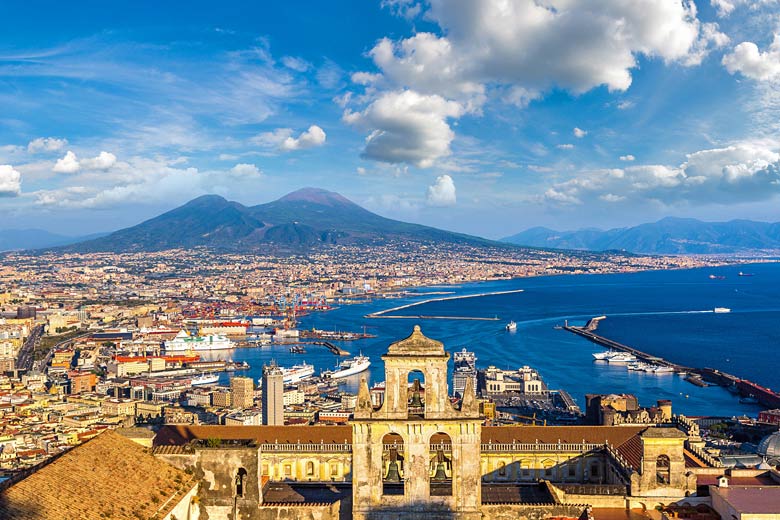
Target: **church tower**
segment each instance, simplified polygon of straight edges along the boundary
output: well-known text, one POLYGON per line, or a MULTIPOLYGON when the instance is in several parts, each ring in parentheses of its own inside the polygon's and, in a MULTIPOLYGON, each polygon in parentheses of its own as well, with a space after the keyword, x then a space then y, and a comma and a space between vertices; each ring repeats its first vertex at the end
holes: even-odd
POLYGON ((480 448, 481 424, 473 383, 469 379, 459 411, 452 405, 448 397, 447 372, 450 355, 444 349, 444 345, 423 335, 418 325, 410 336, 389 346, 387 354, 382 356, 385 366, 385 398, 380 409, 373 409, 366 380, 361 381, 353 423, 353 517, 357 519, 382 519, 417 518, 423 515, 430 519, 480 519, 481 491, 480 448))

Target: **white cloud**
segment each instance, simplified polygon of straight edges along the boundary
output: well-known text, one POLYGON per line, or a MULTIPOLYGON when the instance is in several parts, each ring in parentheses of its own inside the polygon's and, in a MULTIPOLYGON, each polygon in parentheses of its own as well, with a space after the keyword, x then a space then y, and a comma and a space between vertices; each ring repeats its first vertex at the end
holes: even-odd
POLYGON ((446 100, 439 96, 424 95, 408 90, 384 93, 364 110, 360 112, 345 111, 343 118, 347 123, 366 128, 370 131, 362 157, 385 162, 411 164, 421 167, 430 167, 437 158, 449 155, 454 133, 447 122, 448 118, 460 116, 463 112, 462 106, 455 102, 446 100))
POLYGON ((764 200, 780 195, 780 154, 772 148, 773 144, 745 142, 722 148, 699 151, 688 155, 685 162, 677 167, 661 165, 637 165, 620 169, 585 171, 572 179, 553 185, 545 194, 544 198, 555 203, 576 204, 595 198, 608 202, 631 201, 639 204, 653 201, 668 205, 684 202, 702 204, 712 203, 727 204, 764 200))
POLYGON ((229 171, 232 175, 240 177, 257 177, 263 175, 259 169, 255 164, 239 163, 232 167, 230 171, 229 171))
POLYGON ((635 103, 631 101, 627 100, 623 100, 617 103, 617 108, 620 110, 626 110, 634 107, 635 103))
POLYGON ((566 143, 562 144, 556 145, 557 148, 563 150, 570 150, 575 148, 574 144, 569 143, 566 143))
POLYGON ((588 132, 584 130, 577 127, 576 126, 573 130, 573 135, 577 138, 581 138, 585 137, 588 133, 588 132))
POLYGON ((75 154, 71 151, 67 151, 67 152, 63 158, 57 160, 54 167, 53 166, 53 171, 57 173, 74 173, 78 172, 80 168, 80 164, 75 154))
POLYGON ((768 81, 780 79, 780 34, 775 34, 773 42, 765 52, 760 52, 756 44, 752 42, 743 42, 736 46, 732 53, 723 56, 722 63, 731 75, 738 73, 755 80, 768 81))
POLYGON ((290 69, 294 70, 298 72, 304 72, 311 68, 311 64, 304 60, 300 58, 290 56, 286 56, 281 58, 282 64, 286 67, 290 69))
POLYGON ((381 7, 388 8, 396 15, 410 20, 418 16, 422 10, 422 4, 414 0, 382 0, 381 7))
POLYGON ((299 150, 323 145, 326 140, 326 134, 318 125, 311 125, 307 131, 301 133, 297 138, 289 136, 283 140, 280 146, 282 150, 287 151, 299 150))
POLYGON ((438 176, 434 184, 430 185, 427 190, 427 203, 431 206, 450 206, 456 204, 456 188, 453 179, 447 174, 438 176))
POLYGON ((107 170, 116 164, 117 160, 116 156, 109 152, 101 151, 98 156, 90 159, 83 159, 80 163, 81 167, 90 170, 107 170))
POLYGON ((620 160, 630 162, 635 160, 635 156, 634 156, 630 154, 626 154, 628 155, 623 155, 619 157, 620 160))
POLYGON ((11 197, 18 196, 21 192, 21 174, 10 165, 0 165, 0 197, 11 197))
POLYGON ((710 0, 711 5, 715 8, 719 17, 728 17, 737 7, 746 6, 753 10, 757 10, 764 6, 768 6, 777 5, 780 1, 778 0, 710 0))
POLYGON ((32 154, 42 152, 54 152, 62 150, 68 143, 67 139, 62 139, 51 137, 40 137, 29 142, 27 146, 27 151, 32 154))

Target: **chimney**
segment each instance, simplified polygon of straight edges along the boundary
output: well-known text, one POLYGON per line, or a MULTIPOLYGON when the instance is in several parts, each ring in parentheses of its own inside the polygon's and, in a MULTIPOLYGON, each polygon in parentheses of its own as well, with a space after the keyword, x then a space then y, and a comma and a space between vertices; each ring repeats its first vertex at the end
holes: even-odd
POLYGON ((728 488, 728 479, 725 475, 721 475, 718 479, 718 487, 721 488, 728 488))

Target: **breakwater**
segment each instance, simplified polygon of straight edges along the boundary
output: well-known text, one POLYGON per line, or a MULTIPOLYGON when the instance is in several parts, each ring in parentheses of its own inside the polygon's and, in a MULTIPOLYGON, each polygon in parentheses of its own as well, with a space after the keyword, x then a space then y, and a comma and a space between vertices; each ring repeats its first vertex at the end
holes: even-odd
POLYGON ((364 318, 403 319, 433 319, 456 320, 498 321, 500 319, 496 316, 492 317, 456 316, 434 315, 399 315, 394 313, 418 306, 436 302, 468 299, 519 293, 523 292, 523 289, 487 292, 476 294, 437 298, 428 299, 374 312, 364 316, 364 318))
POLYGON ((593 332, 598 328, 598 324, 605 316, 590 319, 584 327, 572 326, 567 323, 561 328, 567 331, 587 339, 592 342, 610 349, 617 350, 629 353, 642 360, 647 362, 672 368, 676 373, 687 374, 686 380, 697 386, 703 386, 705 381, 727 388, 735 389, 738 396, 755 398, 761 405, 769 407, 780 407, 780 394, 751 381, 711 368, 697 368, 680 365, 602 336, 593 332))

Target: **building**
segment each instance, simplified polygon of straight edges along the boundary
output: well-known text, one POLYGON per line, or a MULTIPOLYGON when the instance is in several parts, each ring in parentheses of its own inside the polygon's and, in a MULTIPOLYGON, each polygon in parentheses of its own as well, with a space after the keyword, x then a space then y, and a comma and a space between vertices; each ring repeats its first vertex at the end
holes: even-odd
POLYGON ((454 395, 458 397, 462 397, 466 386, 467 380, 471 378, 474 388, 477 388, 477 378, 476 357, 474 353, 470 352, 464 348, 459 352, 455 352, 453 355, 454 368, 453 366, 453 383, 452 390, 454 395))
POLYGON ((767 424, 776 425, 780 425, 780 409, 773 409, 760 412, 758 416, 758 422, 767 424))
POLYGON ((668 400, 659 400, 656 407, 644 408, 640 407, 636 397, 629 394, 586 394, 586 423, 594 425, 611 426, 625 424, 654 424, 672 421, 672 403, 668 400))
POLYGON ((233 407, 238 408, 249 408, 254 406, 254 387, 253 380, 248 377, 234 377, 230 379, 231 387, 231 402, 233 407))
POLYGON ((532 396, 537 396, 546 395, 548 390, 537 371, 527 366, 521 368, 513 371, 499 369, 494 366, 490 366, 484 372, 484 395, 493 396, 511 394, 522 394, 532 396))
MULTIPOLYGON (((382 406, 375 406, 365 378, 361 381, 352 421, 344 426, 164 426, 155 440, 154 453, 175 466, 205 477, 198 493, 201 508, 212 518, 236 517, 250 519, 305 517, 328 519, 345 518, 380 520, 415 518, 448 519, 582 517, 590 507, 651 510, 666 504, 681 503, 697 492, 697 471, 718 471, 713 460, 689 442, 689 432, 698 433, 689 421, 664 425, 578 426, 485 426, 472 383, 468 379, 460 405, 455 407, 448 398, 447 371, 449 356, 442 343, 425 337, 417 326, 409 337, 390 345, 384 357, 385 379, 382 406)), ((710 498, 695 497, 697 505, 710 498)))
POLYGON ((283 374, 280 368, 274 364, 264 367, 262 383, 262 423, 265 425, 284 425, 284 391, 283 374))

